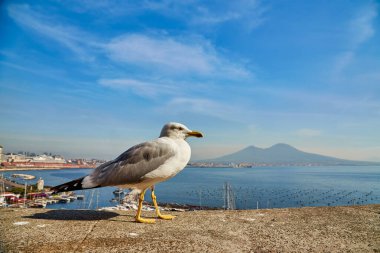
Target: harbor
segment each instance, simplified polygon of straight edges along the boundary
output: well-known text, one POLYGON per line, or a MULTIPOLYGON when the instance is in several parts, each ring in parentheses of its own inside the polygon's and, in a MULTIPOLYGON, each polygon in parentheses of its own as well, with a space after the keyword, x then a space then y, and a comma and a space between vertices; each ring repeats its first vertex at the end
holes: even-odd
MULTIPOLYGON (((40 178, 36 185, 29 185, 26 183, 23 185, 7 179, 0 177, 0 207, 7 208, 45 208, 49 205, 60 203, 67 203, 72 202, 76 200, 84 200, 84 195, 78 195, 72 192, 61 194, 52 194, 49 188, 44 188, 41 184, 43 184, 43 180, 40 178)), ((35 177, 30 175, 20 174, 17 174, 16 177, 19 177, 19 175, 25 180, 35 179, 35 177)))
MULTIPOLYGON (((25 185, 19 184, 13 181, 0 177, 0 208, 42 208, 65 209, 72 209, 75 203, 75 209, 120 210, 137 210, 137 203, 133 196, 127 199, 127 193, 122 189, 118 188, 113 191, 113 197, 109 201, 109 205, 105 207, 100 207, 99 204, 98 194, 93 191, 81 194, 73 192, 67 192, 55 194, 51 192, 49 187, 44 189, 41 185, 39 190, 37 182, 37 192, 33 191, 33 185, 28 185, 26 182, 25 185), (6 191, 6 189, 12 189, 12 191, 6 191), (21 189, 24 192, 18 193, 21 189)), ((198 208, 194 206, 163 203, 160 208, 163 210, 178 211, 192 210, 198 208)), ((145 202, 143 210, 148 211, 153 211, 154 209, 153 204, 145 202)), ((31 179, 30 175, 25 175, 24 179, 27 178, 31 179)), ((38 182, 42 182, 40 178, 38 182)))

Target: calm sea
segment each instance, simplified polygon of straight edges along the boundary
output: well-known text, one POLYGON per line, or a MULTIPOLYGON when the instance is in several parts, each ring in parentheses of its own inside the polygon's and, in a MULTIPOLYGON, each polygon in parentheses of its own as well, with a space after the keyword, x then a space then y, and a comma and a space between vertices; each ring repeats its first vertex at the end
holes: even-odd
MULTIPOLYGON (((380 203, 380 166, 336 166, 332 167, 276 167, 242 168, 237 169, 229 168, 186 168, 175 177, 156 186, 156 193, 159 203, 171 203, 188 204, 202 206, 221 207, 225 206, 226 182, 230 185, 231 190, 229 194, 235 202, 236 208, 240 209, 273 208, 311 206, 363 205, 367 204, 380 203)), ((94 209, 99 207, 112 206, 117 204, 116 200, 118 196, 113 194, 115 187, 107 187, 91 190, 77 191, 77 194, 85 194, 85 201, 78 200, 67 204, 55 204, 47 207, 51 208, 63 208, 67 209, 82 208, 94 209)), ((14 173, 22 173, 35 175, 37 180, 28 180, 28 184, 36 182, 39 177, 43 178, 46 185, 52 186, 87 175, 93 169, 64 169, 60 170, 47 170, 4 172, 4 176, 9 177, 14 173)), ((146 200, 150 201, 149 191, 146 195, 146 200)), ((22 180, 17 180, 22 184, 22 180)))

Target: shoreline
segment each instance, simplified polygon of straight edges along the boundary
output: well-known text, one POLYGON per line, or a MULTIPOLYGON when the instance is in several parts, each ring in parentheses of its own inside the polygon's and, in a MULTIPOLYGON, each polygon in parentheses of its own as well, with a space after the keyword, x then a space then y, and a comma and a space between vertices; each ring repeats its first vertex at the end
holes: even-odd
POLYGON ((0 174, 3 171, 26 171, 43 170, 54 170, 71 169, 94 169, 94 168, 87 167, 89 168, 81 167, 74 167, 70 168, 66 167, 32 167, 34 168, 27 167, 23 167, 5 168, 1 167, 0 170, 0 174))

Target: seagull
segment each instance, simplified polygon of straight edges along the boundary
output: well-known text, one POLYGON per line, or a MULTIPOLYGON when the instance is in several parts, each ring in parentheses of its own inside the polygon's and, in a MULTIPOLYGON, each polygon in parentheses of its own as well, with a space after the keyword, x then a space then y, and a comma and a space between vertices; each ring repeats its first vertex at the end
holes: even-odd
POLYGON ((168 221, 176 217, 169 215, 162 215, 159 210, 154 190, 154 186, 158 183, 168 180, 184 169, 191 157, 191 149, 186 140, 189 137, 203 137, 202 133, 188 129, 185 125, 179 123, 171 122, 164 125, 158 138, 152 141, 145 142, 136 145, 130 148, 115 159, 100 165, 90 174, 81 178, 56 186, 51 189, 54 193, 85 189, 89 189, 108 186, 116 186, 120 188, 124 188, 133 189, 139 193, 139 200, 137 213, 135 217, 135 221, 141 223, 155 223, 155 219, 141 218, 141 211, 146 190, 150 188, 152 200, 155 207, 157 217, 168 221))

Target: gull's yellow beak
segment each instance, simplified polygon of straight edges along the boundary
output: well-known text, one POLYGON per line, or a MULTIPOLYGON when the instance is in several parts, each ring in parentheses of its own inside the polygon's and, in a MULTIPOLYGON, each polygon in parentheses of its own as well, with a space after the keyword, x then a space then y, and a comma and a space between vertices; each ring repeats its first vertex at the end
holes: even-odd
POLYGON ((203 134, 197 131, 192 131, 187 133, 188 136, 192 136, 200 138, 203 137, 203 134))

